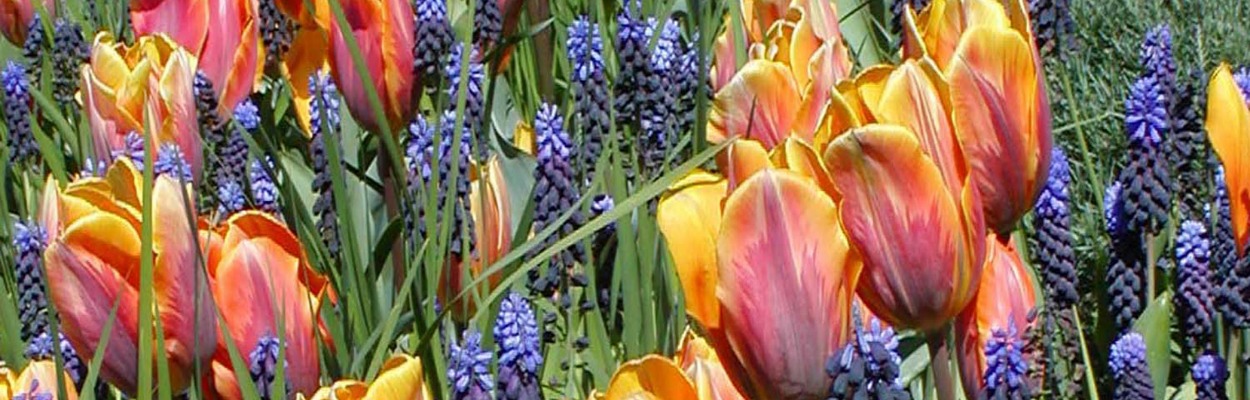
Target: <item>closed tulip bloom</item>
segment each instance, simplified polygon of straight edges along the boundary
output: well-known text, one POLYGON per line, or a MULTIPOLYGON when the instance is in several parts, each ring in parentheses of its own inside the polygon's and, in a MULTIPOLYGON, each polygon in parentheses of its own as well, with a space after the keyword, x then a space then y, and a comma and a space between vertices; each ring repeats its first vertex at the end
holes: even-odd
MULTIPOLYGON (((48 227, 51 242, 44 253, 51 298, 59 313, 63 330, 75 349, 80 349, 86 359, 101 358, 101 377, 131 396, 138 391, 138 346, 157 346, 156 338, 152 343, 138 343, 140 329, 154 329, 159 325, 139 326, 138 316, 140 291, 138 278, 141 254, 142 175, 128 159, 121 158, 110 167, 105 177, 78 179, 57 192, 55 181, 50 180, 47 188, 55 193, 45 197, 43 225, 48 227), (100 349, 101 336, 115 304, 117 312, 107 346, 100 349)), ((154 254, 152 291, 154 318, 159 318, 165 357, 169 367, 170 386, 175 393, 187 388, 197 367, 206 371, 217 339, 216 308, 207 284, 197 271, 195 229, 187 215, 194 217, 194 208, 188 201, 195 196, 168 175, 160 175, 155 179, 151 200, 154 233, 152 246, 154 254)))
POLYGON ((872 313, 896 328, 933 331, 950 321, 971 301, 979 284, 987 239, 982 217, 980 201, 969 164, 945 111, 941 94, 948 90, 931 61, 908 61, 891 72, 879 96, 876 119, 881 123, 854 129, 832 141, 824 156, 837 191, 843 196, 840 205, 846 235, 865 260, 857 291, 872 313))
POLYGON ((608 400, 647 399, 704 399, 699 396, 693 383, 676 362, 670 359, 654 354, 624 363, 616 370, 605 393, 596 393, 593 397, 597 399, 608 400))
POLYGON ((725 400, 746 399, 741 390, 731 378, 726 367, 715 350, 706 340, 687 328, 675 358, 676 363, 682 368, 695 387, 700 399, 725 400))
POLYGON ((230 337, 219 337, 212 363, 213 385, 218 395, 230 400, 242 398, 231 362, 228 340, 248 358, 245 362, 255 364, 265 353, 252 351, 263 347, 261 342, 277 340, 285 349, 285 360, 278 360, 277 365, 285 364, 286 388, 292 393, 312 394, 317 388, 319 373, 319 349, 316 339, 321 301, 329 289, 324 278, 313 270, 307 260, 299 241, 287 227, 269 214, 261 211, 245 211, 233 215, 219 228, 199 232, 206 250, 210 285, 230 337))
POLYGON ((362 56, 364 65, 356 65, 337 19, 332 19, 329 33, 330 43, 328 56, 332 74, 351 114, 364 128, 378 132, 384 123, 394 132, 410 121, 414 109, 413 104, 415 78, 413 72, 413 27, 414 21, 411 3, 407 0, 347 0, 341 2, 347 25, 345 31, 353 36, 362 56), (366 91, 366 85, 372 86, 381 102, 383 121, 377 118, 366 91), (364 81, 360 70, 367 70, 373 81, 364 81))
MULTIPOLYGON (((993 367, 1007 367, 1003 365, 993 365, 988 349, 996 350, 994 356, 1016 357, 1025 341, 1023 334, 1030 327, 1029 315, 1036 306, 1036 293, 1033 279, 1012 242, 1008 245, 993 243, 987 253, 986 264, 975 299, 956 319, 956 338, 964 390, 972 398, 981 398, 983 386, 989 386, 992 390, 996 385, 986 384, 986 375, 991 375, 993 367)), ((1006 368, 1012 376, 994 377, 1016 382, 1014 368, 1006 368)))
MULTIPOLYGON (((50 360, 31 361, 16 378, 0 375, 0 381, 7 379, 13 379, 9 382, 0 382, 0 398, 20 400, 58 400, 58 381, 64 382, 66 393, 65 400, 76 400, 78 396, 74 383, 67 372, 57 374, 57 367, 54 361, 50 360)), ((1 375, 6 371, 0 371, 1 375)))
MULTIPOLYGON (((28 31, 32 26, 32 21, 36 21, 35 15, 39 14, 43 18, 54 20, 57 14, 57 0, 0 0, 0 32, 12 43, 20 47, 26 42, 28 31), (42 3, 43 12, 41 12, 37 1, 42 3)), ((41 25, 38 29, 42 29, 41 25)))
MULTIPOLYGON (((424 374, 421 360, 404 354, 396 354, 386 361, 374 382, 367 384, 359 381, 347 380, 338 381, 327 387, 320 388, 308 399, 313 400, 392 400, 396 399, 415 400, 433 399, 429 389, 424 380, 424 374)), ((298 395, 297 399, 305 399, 304 395, 298 395)))
POLYGON ((101 32, 95 37, 90 64, 81 66, 82 90, 80 96, 93 137, 96 160, 111 160, 115 152, 126 150, 126 136, 133 132, 146 132, 150 124, 154 150, 166 142, 178 144, 197 181, 202 171, 201 140, 197 125, 195 101, 192 85, 195 73, 195 57, 165 35, 142 36, 131 46, 118 42, 110 32, 101 32))
MULTIPOLYGON (((462 299, 463 303, 452 301, 462 290, 471 289, 470 284, 479 278, 483 272, 511 250, 513 229, 512 224, 511 201, 503 167, 499 157, 492 157, 488 163, 476 169, 475 176, 467 177, 463 176, 459 179, 471 179, 469 197, 475 247, 476 251, 467 257, 454 252, 451 256, 451 263, 444 271, 438 293, 439 297, 458 321, 467 321, 477 310, 475 295, 467 295, 462 299)), ((498 284, 502 276, 498 273, 491 276, 473 290, 488 292, 498 284)))
POLYGON ((1250 236, 1250 108, 1227 64, 1221 64, 1210 79, 1208 86, 1206 124, 1209 139, 1223 166, 1227 195, 1230 205, 1230 220, 1236 241, 1238 253, 1244 256, 1250 236))

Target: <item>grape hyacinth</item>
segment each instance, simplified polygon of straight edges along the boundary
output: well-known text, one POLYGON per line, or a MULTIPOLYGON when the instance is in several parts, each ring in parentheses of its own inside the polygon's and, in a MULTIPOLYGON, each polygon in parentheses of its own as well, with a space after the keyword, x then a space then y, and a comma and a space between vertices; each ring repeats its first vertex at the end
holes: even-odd
POLYGON ((676 68, 671 75, 674 81, 673 88, 676 94, 676 98, 674 115, 678 118, 676 132, 691 132, 695 127, 697 116, 696 102, 700 87, 704 89, 703 96, 710 101, 714 95, 710 80, 705 80, 700 84, 699 76, 702 68, 698 46, 699 38, 697 31, 687 43, 676 68))
POLYGON ((83 35, 82 28, 77 24, 59 17, 54 25, 53 52, 51 59, 53 66, 53 96, 57 103, 64 107, 74 104, 74 95, 78 90, 79 78, 77 74, 81 65, 89 60, 90 49, 83 35))
MULTIPOLYGON (((280 359, 281 343, 278 338, 271 334, 264 334, 258 341, 255 348, 248 354, 248 369, 250 377, 256 384, 256 388, 262 400, 273 400, 272 393, 276 384, 276 375, 279 368, 284 370, 288 367, 285 359, 280 359)), ((286 395, 278 398, 290 398, 292 388, 288 377, 284 386, 286 395)))
POLYGON ((294 34, 295 22, 279 10, 275 0, 259 0, 259 29, 261 38, 266 50, 264 63, 266 69, 274 69, 279 67, 285 55, 290 49, 294 34))
POLYGON ((447 375, 449 380, 452 384, 452 400, 491 400, 494 381, 490 374, 491 353, 481 348, 481 334, 473 329, 464 332, 462 342, 458 344, 453 341, 451 345, 447 375))
POLYGON ((1028 0, 1029 13, 1031 18, 1034 35, 1039 50, 1045 55, 1057 55, 1060 60, 1066 60, 1068 50, 1076 48, 1075 35, 1075 26, 1070 7, 1069 0, 1028 0))
POLYGON ((657 176, 662 170, 667 150, 675 136, 671 125, 674 115, 670 114, 675 102, 674 82, 672 76, 680 63, 682 47, 680 43, 680 28, 676 20, 669 20, 659 32, 654 50, 650 56, 650 64, 649 73, 645 76, 643 88, 645 99, 643 107, 640 112, 642 133, 640 149, 643 162, 642 169, 649 176, 657 176))
POLYGON ((254 160, 250 163, 248 174, 253 200, 257 208, 271 214, 277 215, 281 212, 278 200, 278 189, 275 183, 266 170, 266 164, 271 171, 273 168, 273 162, 266 156, 265 161, 263 165, 260 160, 254 160))
POLYGON ((1214 326, 1215 312, 1212 295, 1212 286, 1208 269, 1209 249, 1209 241, 1206 236, 1206 228, 1202 223, 1195 221, 1185 221, 1181 226, 1176 238, 1177 288, 1174 299, 1180 322, 1181 329, 1185 337, 1187 348, 1197 354, 1211 344, 1214 326))
POLYGON ((34 160, 39 153, 39 149, 32 130, 31 93, 31 86, 25 70, 22 65, 14 61, 9 61, 3 71, 0 71, 0 82, 3 86, 5 124, 8 128, 7 145, 10 150, 9 163, 18 164, 34 160))
POLYGON ((157 152, 157 157, 153 165, 153 173, 157 175, 167 175, 174 179, 186 183, 192 182, 192 171, 190 165, 186 162, 183 152, 177 144, 171 143, 165 143, 160 146, 157 152))
POLYGON ((103 160, 95 160, 90 156, 86 156, 81 165, 80 177, 84 178, 95 177, 104 177, 107 170, 107 166, 103 160))
POLYGON ((1154 77, 1160 86, 1160 90, 1165 98, 1165 102, 1170 102, 1176 86, 1177 66, 1176 61, 1173 55, 1171 31, 1169 25, 1163 24, 1154 27, 1147 32, 1140 47, 1139 56, 1139 61, 1147 74, 1154 77))
MULTIPOLYGON (((468 251, 471 255, 475 247, 474 222, 470 216, 471 203, 469 175, 470 161, 469 150, 470 132, 463 130, 458 138, 454 129, 456 116, 453 111, 445 111, 436 127, 430 124, 420 114, 409 127, 409 138, 406 153, 406 161, 408 168, 409 193, 416 199, 416 217, 407 216, 406 229, 415 246, 417 237, 425 237, 430 234, 426 227, 425 214, 426 195, 435 194, 436 223, 443 222, 440 218, 449 195, 453 196, 452 203, 452 219, 446 222, 451 223, 449 248, 451 252, 461 255, 464 251, 464 240, 468 240, 468 251), (437 159, 438 187, 433 187, 435 166, 431 163, 437 159), (456 169, 456 180, 452 180, 453 167, 456 169)), ((432 234, 440 234, 440 230, 436 228, 432 234)))
POLYGON ((519 294, 514 292, 508 294, 501 303, 493 333, 495 341, 499 347, 498 354, 499 363, 497 384, 498 398, 507 400, 536 399, 541 398, 541 389, 538 375, 543 362, 540 330, 529 301, 519 294))
POLYGON ((1233 78, 1240 91, 1243 98, 1248 105, 1250 105, 1250 68, 1242 67, 1233 73, 1233 78))
POLYGON ((1209 183, 1206 161, 1207 148, 1203 114, 1205 107, 1205 97, 1202 86, 1205 81, 1200 69, 1193 69, 1184 83, 1178 86, 1176 94, 1173 99, 1170 115, 1173 130, 1171 144, 1168 148, 1168 159, 1176 177, 1174 190, 1180 197, 1178 203, 1179 213, 1182 218, 1196 220, 1201 218, 1209 183))
MULTIPOLYGON (((468 79, 465 83, 464 118, 465 129, 471 132, 476 140, 476 151, 475 155, 480 162, 488 159, 489 136, 486 127, 484 96, 485 66, 479 62, 479 52, 477 47, 473 47, 470 52, 466 71, 468 79)), ((457 44, 452 49, 445 72, 448 79, 449 110, 455 110, 460 98, 462 59, 464 48, 463 44, 457 44)))
POLYGON ((1046 183, 1042 190, 1034 207, 1034 227, 1032 239, 1036 264, 1041 267, 1043 286, 1046 291, 1046 303, 1052 307, 1062 309, 1073 305, 1080 299, 1077 290, 1077 273, 1070 226, 1069 193, 1068 187, 1071 181, 1069 164, 1066 155, 1060 147, 1056 146, 1052 149, 1051 164, 1046 183))
POLYGON ((1146 256, 1143 251, 1141 234, 1127 229, 1127 218, 1124 207, 1123 185, 1117 181, 1107 188, 1104 200, 1104 216, 1106 220, 1106 229, 1111 238, 1110 264, 1107 268, 1107 275, 1110 281, 1108 292, 1110 307, 1119 330, 1126 329, 1143 309, 1146 278, 1146 256))
POLYGON ((31 21, 27 27, 27 35, 25 43, 23 45, 23 55, 29 65, 33 67, 28 71, 30 82, 38 82, 39 77, 36 70, 40 63, 45 40, 44 31, 41 14, 37 12, 32 15, 31 21))
POLYGON ((1229 377, 1229 372, 1225 362, 1216 352, 1208 351, 1196 359, 1191 370, 1191 376, 1195 384, 1196 399, 1213 400, 1228 400, 1228 396, 1226 388, 1226 382, 1229 377))
POLYGON ((609 96, 602 55, 602 41, 598 24, 591 23, 588 17, 584 15, 578 17, 568 29, 567 51, 573 70, 571 82, 574 99, 577 132, 580 132, 577 156, 583 182, 589 182, 611 128, 609 96))
POLYGON ((448 20, 446 0, 416 0, 414 6, 414 25, 415 29, 414 52, 417 56, 414 63, 414 75, 418 77, 423 85, 432 88, 437 87, 442 67, 446 62, 446 58, 455 40, 452 28, 448 20))
POLYGON ((123 137, 123 149, 113 150, 112 156, 114 159, 123 158, 128 158, 139 170, 143 170, 146 159, 145 156, 145 140, 143 136, 136 132, 131 131, 123 137))
POLYGON ((43 256, 46 240, 46 231, 35 222, 19 222, 14 222, 13 244, 16 251, 14 277, 16 281, 19 319, 22 323, 21 338, 26 341, 47 330, 48 321, 44 311, 49 303, 45 291, 45 280, 43 268, 43 256))
POLYGON ((247 178, 246 174, 248 147, 244 134, 251 134, 257 131, 260 125, 259 108, 249 99, 245 99, 233 109, 233 118, 239 128, 228 126, 222 128, 225 141, 216 146, 215 152, 218 165, 214 172, 215 183, 220 186, 228 182, 242 182, 247 178))
POLYGON ((1165 135, 1169 130, 1168 115, 1166 101, 1158 80, 1153 76, 1147 75, 1140 78, 1132 85, 1129 96, 1125 102, 1125 122, 1129 137, 1129 159, 1119 178, 1124 184, 1124 208, 1128 229, 1147 234, 1154 234, 1166 223, 1171 206, 1171 183, 1162 147, 1165 135))
POLYGON ((826 372, 832 379, 828 399, 837 400, 863 399, 867 398, 885 400, 903 400, 911 398, 902 385, 900 370, 901 360, 898 354, 898 341, 892 328, 882 326, 881 322, 874 318, 869 329, 856 329, 856 338, 842 349, 835 351, 826 364, 826 372))
MULTIPOLYGON (((313 206, 313 214, 318 217, 316 226, 332 257, 337 258, 340 250, 340 241, 330 168, 326 140, 338 141, 340 114, 337 88, 327 74, 320 72, 311 76, 309 84, 311 96, 310 107, 311 152, 314 175, 312 182, 313 190, 318 194, 313 206)), ((342 163, 343 159, 339 157, 337 162, 342 163)))
POLYGON ((620 68, 616 78, 614 90, 614 108, 616 112, 616 124, 620 126, 635 126, 641 119, 639 115, 645 101, 644 84, 650 73, 650 44, 653 28, 649 22, 636 16, 635 13, 641 14, 639 10, 631 10, 629 6, 633 2, 627 2, 626 6, 617 16, 618 29, 616 39, 616 50, 620 68))
POLYGON ((1146 357, 1146 345, 1142 336, 1135 332, 1130 332, 1119 337, 1111 346, 1108 366, 1112 373, 1114 384, 1113 398, 1117 400, 1154 400, 1154 389, 1146 357))
POLYGON ((499 42, 502 36, 502 15, 496 0, 474 0, 474 5, 473 42, 478 46, 482 48, 489 48, 489 46, 499 42))
POLYGON ((205 139, 206 144, 210 146, 221 146, 224 139, 220 132, 221 122, 217 110, 219 105, 213 83, 201 69, 196 71, 192 87, 196 103, 197 123, 201 134, 205 139))
POLYGON ((65 371, 69 374, 71 379, 76 385, 81 385, 87 373, 87 367, 63 333, 58 333, 56 342, 51 335, 46 331, 31 339, 24 352, 24 356, 29 360, 52 360, 57 356, 54 352, 59 351, 65 371))
MULTIPOLYGON (((543 244, 535 249, 548 247, 564 236, 568 235, 585 223, 584 217, 575 207, 580 197, 577 187, 573 182, 574 174, 570 163, 571 143, 563 128, 563 120, 557 108, 550 104, 544 104, 537 114, 534 126, 537 137, 537 168, 535 172, 535 187, 534 232, 541 232, 553 224, 564 214, 572 210, 573 214, 561 225, 556 233, 547 237, 543 244)), ((578 243, 557 254, 548 264, 546 275, 540 277, 538 268, 530 271, 531 289, 546 296, 553 295, 560 286, 566 272, 571 270, 575 264, 585 262, 586 258, 584 246, 578 243)), ((536 256, 536 251, 529 256, 536 256)))
POLYGON ((244 191, 241 183, 237 181, 227 181, 219 183, 216 187, 216 197, 218 204, 217 209, 221 219, 225 219, 232 214, 242 210, 246 207, 246 200, 244 191))
POLYGON ((40 382, 37 378, 32 380, 28 389, 23 389, 24 391, 15 394, 12 400, 54 400, 54 393, 47 390, 41 390, 40 386, 40 382))
POLYGON ((1029 366, 1022 351, 1023 347, 1015 326, 1011 324, 1007 329, 994 329, 990 338, 985 345, 986 369, 983 377, 982 390, 984 396, 993 399, 1028 399, 1032 391, 1027 381, 1029 366))
POLYGON ((1216 187, 1212 204, 1213 209, 1207 211, 1211 226, 1214 226, 1211 261, 1215 264, 1215 275, 1218 286, 1215 302, 1221 314, 1232 327, 1250 327, 1250 273, 1250 269, 1239 254, 1231 222, 1230 201, 1223 168, 1217 166, 1214 180, 1216 187))

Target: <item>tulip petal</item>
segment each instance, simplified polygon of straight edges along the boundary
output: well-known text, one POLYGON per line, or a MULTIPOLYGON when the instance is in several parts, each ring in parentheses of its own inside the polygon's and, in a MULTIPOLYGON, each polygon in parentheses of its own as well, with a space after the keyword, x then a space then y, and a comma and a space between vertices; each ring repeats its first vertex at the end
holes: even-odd
POLYGON ((699 398, 707 400, 727 400, 746 399, 740 388, 736 387, 725 366, 716 352, 705 340, 687 328, 676 355, 675 360, 694 384, 699 398))
POLYGON ((951 84, 951 102, 954 127, 973 171, 973 178, 982 197, 987 225, 1002 236, 1013 230, 1018 219, 1031 210, 1048 171, 1051 145, 1049 108, 1029 43, 1013 29, 977 27, 966 32, 947 71, 951 84))
POLYGON ((130 21, 137 37, 160 33, 167 34, 178 43, 192 52, 198 54, 206 39, 210 22, 215 24, 221 22, 216 20, 210 20, 209 0, 131 0, 130 5, 130 21))
POLYGON ((761 170, 773 166, 768 153, 760 142, 752 140, 737 140, 726 147, 724 151, 717 156, 717 163, 728 182, 728 192, 732 192, 737 186, 761 170))
POLYGON ((158 143, 176 143, 182 152, 185 160, 191 168, 194 180, 198 181, 202 172, 202 159, 201 142, 196 116, 196 101, 192 90, 194 78, 195 61, 193 56, 184 51, 176 50, 171 53, 161 74, 159 88, 159 98, 163 100, 158 105, 159 113, 164 119, 156 119, 162 125, 157 136, 158 143))
POLYGON ((283 67, 284 73, 292 84, 292 100, 298 120, 306 135, 311 135, 310 118, 310 110, 311 92, 309 86, 310 77, 317 71, 322 69, 325 65, 328 48, 326 33, 311 26, 301 26, 295 35, 290 48, 283 60, 283 67))
POLYGON ((930 330, 943 325, 969 302, 980 275, 984 236, 967 234, 976 226, 966 225, 956 195, 943 182, 941 171, 916 137, 905 128, 887 125, 869 125, 842 136, 833 142, 825 154, 834 182, 842 195, 841 216, 847 236, 865 259, 858 293, 871 310, 892 326, 930 330), (903 245, 908 251, 898 251, 903 245))
MULTIPOLYGON (((36 396, 25 396, 29 399, 58 400, 58 386, 63 382, 66 390, 66 399, 75 400, 79 397, 72 378, 67 369, 61 367, 59 375, 55 360, 46 359, 29 362, 14 383, 14 394, 29 393, 37 384, 38 390, 36 396), (43 397, 38 394, 47 394, 51 397, 43 397)), ((0 396, 7 396, 8 393, 0 391, 0 396)))
POLYGON ((985 351, 986 345, 996 329, 1018 334, 1016 339, 1023 340, 1022 334, 1028 329, 1030 315, 1036 306, 1036 292, 1034 280, 1015 248, 1014 242, 1008 245, 995 241, 987 249, 985 265, 976 298, 960 315, 955 322, 957 351, 960 358, 961 377, 965 391, 971 396, 980 396, 981 385, 987 364, 985 351))
POLYGON ((640 359, 630 361, 622 365, 614 374, 609 384, 605 398, 609 400, 640 399, 694 399, 698 397, 693 384, 673 361, 658 355, 647 355, 640 359))
MULTIPOLYGON (((862 125, 859 115, 850 101, 846 98, 841 89, 830 90, 828 103, 822 115, 820 123, 813 137, 813 147, 817 149, 824 148, 830 141, 851 129, 862 125)), ((853 87, 850 93, 854 93, 853 87)))
POLYGON ((716 249, 716 237, 720 229, 722 200, 726 195, 727 181, 702 170, 697 170, 673 185, 660 202, 657 209, 657 222, 671 252, 679 279, 682 285, 687 313, 707 329, 718 327, 720 323, 720 305, 715 293, 717 282, 716 249))
POLYGON ((836 202, 841 198, 837 192, 826 168, 818 153, 808 144, 799 139, 791 137, 786 139, 783 144, 775 149, 771 155, 772 164, 779 168, 791 171, 814 180, 820 188, 836 202))
POLYGON ((946 84, 928 61, 908 60, 892 73, 883 90, 877 111, 879 122, 903 126, 914 132, 919 139, 926 153, 940 169, 947 187, 957 191, 963 187, 967 171, 962 150, 952 128, 947 109, 946 84))
POLYGON ((1244 255, 1250 235, 1250 110, 1237 85, 1234 80, 1227 64, 1221 64, 1210 79, 1209 85, 1205 126, 1213 148, 1224 166, 1226 183, 1230 203, 1231 221, 1240 253, 1244 255))
POLYGON ((714 142, 737 136, 758 140, 769 150, 789 134, 800 106, 801 98, 788 66, 782 63, 765 60, 752 60, 746 64, 730 82, 716 94, 714 103, 709 115, 708 140, 714 142))
POLYGON ((411 399, 415 400, 432 399, 429 389, 424 381, 423 369, 421 359, 399 354, 387 360, 376 380, 369 387, 365 398, 378 400, 387 399, 411 399))
POLYGON ((850 300, 859 264, 841 230, 837 211, 831 199, 809 180, 786 170, 766 169, 752 177, 727 199, 717 247, 719 281, 717 295, 722 304, 722 326, 735 353, 752 379, 755 388, 768 398, 793 398, 818 397, 827 393, 830 382, 823 368, 826 357, 848 340, 850 300))

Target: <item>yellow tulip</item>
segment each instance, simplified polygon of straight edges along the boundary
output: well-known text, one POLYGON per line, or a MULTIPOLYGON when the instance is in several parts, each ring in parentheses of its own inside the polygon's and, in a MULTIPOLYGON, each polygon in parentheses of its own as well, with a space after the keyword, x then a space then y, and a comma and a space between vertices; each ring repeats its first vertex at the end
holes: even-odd
MULTIPOLYGON (((330 386, 321 388, 312 395, 310 400, 424 400, 433 398, 424 380, 422 363, 419 358, 414 358, 403 354, 399 354, 392 357, 384 363, 382 370, 372 384, 351 380, 342 380, 335 382, 330 386)), ((305 398, 301 394, 298 398, 305 398)))
POLYGON ((58 400, 58 385, 62 382, 65 386, 67 400, 76 400, 78 396, 75 386, 68 372, 64 371, 58 375, 55 362, 51 360, 42 360, 29 362, 19 376, 15 377, 6 369, 0 366, 0 400, 8 400, 22 394, 27 399, 40 399, 47 395, 46 400, 58 400))

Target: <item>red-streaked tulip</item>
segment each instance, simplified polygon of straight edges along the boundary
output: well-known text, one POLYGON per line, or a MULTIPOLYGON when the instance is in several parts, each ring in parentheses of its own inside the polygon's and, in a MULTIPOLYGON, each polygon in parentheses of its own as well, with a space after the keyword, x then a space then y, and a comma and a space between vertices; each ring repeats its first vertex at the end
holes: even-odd
MULTIPOLYGON (((85 359, 101 358, 101 377, 131 396, 138 392, 138 346, 155 346, 159 342, 139 343, 139 330, 157 328, 139 326, 139 282, 142 181, 141 174, 127 159, 121 158, 112 165, 104 178, 85 178, 70 183, 45 206, 58 207, 56 217, 44 222, 55 224, 57 233, 44 253, 51 299, 59 312, 64 334, 85 359), (118 304, 116 318, 108 343, 101 353, 95 353, 114 304, 118 304)), ((153 318, 159 318, 166 359, 169 367, 170 387, 178 393, 187 387, 196 368, 207 370, 217 339, 216 306, 196 261, 197 248, 196 231, 188 216, 194 217, 193 194, 170 177, 163 175, 156 178, 152 194, 153 242, 153 318)), ((57 190, 54 183, 47 190, 57 190)))
POLYGON ((1207 108, 1205 125, 1209 139, 1224 168, 1225 178, 1230 204, 1231 222, 1236 239, 1239 252, 1244 255, 1250 235, 1250 110, 1231 73, 1228 64, 1221 64, 1210 79, 1208 87, 1207 108))
POLYGON ((35 14, 39 13, 44 21, 53 21, 57 14, 57 0, 42 0, 43 12, 40 12, 37 0, 0 0, 0 31, 10 42, 19 47, 25 43, 29 28, 35 14))
POLYGON ((220 336, 212 364, 214 388, 223 399, 243 398, 232 367, 227 340, 233 339, 235 347, 246 357, 264 337, 277 338, 285 347, 286 375, 291 393, 311 393, 317 389, 319 373, 319 351, 316 339, 321 301, 327 286, 324 278, 311 269, 299 241, 287 227, 269 214, 255 211, 245 211, 234 215, 215 231, 201 231, 201 240, 205 242, 210 285, 230 337, 220 336), (284 331, 278 331, 280 317, 284 331))
POLYGON ((700 399, 719 400, 726 400, 745 399, 743 392, 730 377, 725 365, 721 361, 716 351, 707 341, 688 328, 685 333, 674 359, 694 385, 700 399))
POLYGON ((230 116, 234 107, 251 93, 263 75, 263 48, 258 31, 259 21, 256 0, 132 0, 130 14, 136 35, 141 36, 161 33, 166 34, 198 58, 197 68, 203 71, 212 83, 218 96, 218 114, 230 116))
POLYGON ((309 87, 310 77, 325 67, 329 48, 329 36, 330 21, 333 17, 327 0, 275 0, 277 8, 287 17, 295 21, 298 28, 295 32, 290 46, 282 61, 282 73, 291 83, 293 106, 304 133, 309 134, 310 107, 311 93, 309 87))
POLYGON ((476 253, 468 263, 458 256, 450 256, 450 262, 441 277, 438 293, 439 298, 457 321, 468 321, 477 310, 476 296, 468 295, 458 302, 453 300, 462 290, 477 290, 481 295, 494 289, 502 277, 499 273, 492 275, 474 289, 470 289, 470 284, 479 277, 483 270, 489 267, 511 250, 513 229, 512 225, 511 202, 502 164, 498 157, 494 157, 473 176, 470 184, 471 212, 474 223, 476 253))
POLYGON ((80 96, 93 137, 96 160, 108 160, 113 158, 113 152, 125 149, 125 136, 132 132, 145 132, 150 125, 156 146, 166 143, 177 143, 197 180, 202 170, 201 140, 197 125, 194 95, 192 89, 195 72, 195 58, 166 35, 141 36, 132 47, 118 42, 111 33, 101 32, 95 37, 90 63, 81 66, 82 90, 80 96))
POLYGON ((978 195, 972 183, 966 162, 950 127, 940 100, 940 81, 934 80, 931 70, 909 61, 893 73, 882 94, 881 119, 903 125, 871 125, 855 129, 835 140, 826 151, 825 158, 842 199, 840 206, 846 234, 864 259, 858 287, 860 297, 873 313, 894 327, 932 331, 943 327, 970 302, 979 283, 984 258, 986 241, 978 195))
POLYGON ((353 118, 367 129, 376 131, 385 123, 394 131, 408 123, 415 109, 412 105, 414 93, 413 54, 413 11, 409 0, 343 0, 341 3, 347 25, 345 31, 353 36, 362 56, 364 65, 356 65, 337 19, 331 19, 329 57, 332 75, 353 118), (385 120, 379 121, 366 93, 366 85, 372 86, 380 101, 385 120), (368 70, 373 81, 363 82, 359 70, 368 70))
POLYGON ((950 111, 952 124, 965 152, 981 197, 987 226, 1001 237, 1007 237, 1021 217, 1031 210, 1046 177, 1052 144, 1049 104, 1046 91, 1041 58, 1036 48, 1027 16, 1019 0, 1007 0, 1003 3, 987 0, 937 0, 919 18, 909 12, 905 22, 905 41, 910 43, 905 53, 914 58, 931 57, 949 82, 950 111))
POLYGON ((1016 345, 1024 344, 1024 335, 1030 324, 1029 315, 1036 307, 1036 291, 1032 276, 1016 250, 1014 242, 1008 245, 993 243, 987 251, 986 264, 975 300, 959 315, 955 324, 957 350, 960 360, 961 376, 965 393, 971 398, 980 398, 980 391, 987 364, 985 348, 995 331, 1002 331, 1012 335, 1016 345))
MULTIPOLYGON (((397 354, 388 359, 374 382, 370 384, 352 380, 342 380, 335 382, 330 387, 322 387, 311 396, 310 400, 386 400, 401 399, 418 400, 433 399, 428 386, 424 380, 424 374, 421 360, 404 354, 397 354)), ((304 399, 304 395, 298 395, 297 398, 304 399)))
POLYGON ((19 376, 14 377, 6 370, 0 367, 0 399, 5 400, 14 398, 18 395, 25 395, 25 399, 58 400, 58 381, 64 383, 66 392, 66 400, 77 400, 78 394, 74 383, 68 372, 63 369, 61 374, 57 374, 57 368, 54 360, 39 360, 28 363, 19 376))

